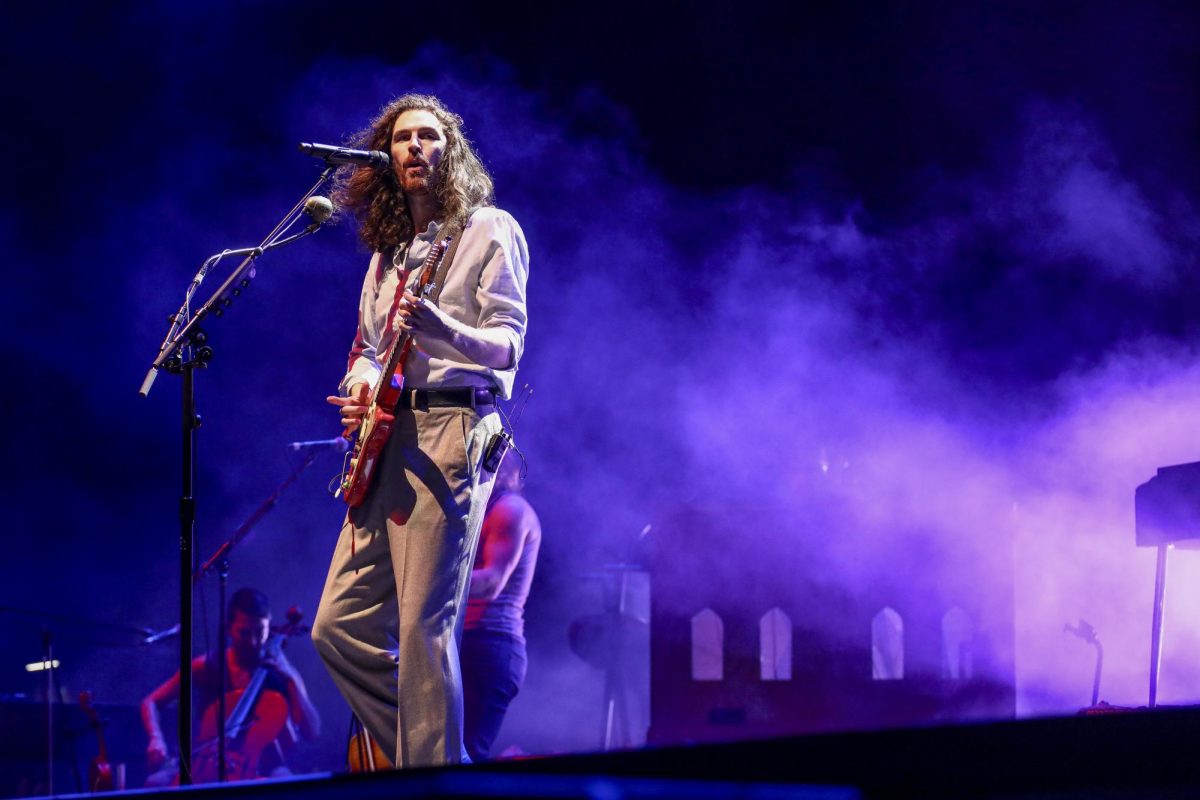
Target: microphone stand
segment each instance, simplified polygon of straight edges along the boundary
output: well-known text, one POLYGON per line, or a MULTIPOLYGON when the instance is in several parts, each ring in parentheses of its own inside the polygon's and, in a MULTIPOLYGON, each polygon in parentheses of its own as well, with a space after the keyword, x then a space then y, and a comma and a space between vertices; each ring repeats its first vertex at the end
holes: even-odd
POLYGON ((233 534, 230 538, 220 545, 210 558, 197 568, 193 577, 193 586, 198 585, 215 564, 218 568, 219 582, 219 607, 218 662, 217 685, 221 687, 218 693, 218 705, 217 718, 218 782, 226 782, 227 772, 226 688, 227 665, 226 660, 227 637, 226 616, 227 581, 229 570, 229 553, 248 536, 252 529, 277 503, 283 491, 294 482, 305 469, 312 464, 318 454, 314 451, 308 453, 285 480, 259 506, 233 534))
POLYGON ((1103 646, 1093 626, 1085 620, 1080 619, 1077 626, 1068 623, 1064 627, 1064 631, 1072 634, 1082 639, 1093 646, 1096 651, 1093 680, 1091 704, 1093 708, 1098 705, 1103 663, 1103 646))
MULTIPOLYGON (((199 325, 210 315, 221 316, 254 276, 253 263, 264 252, 315 232, 322 223, 314 223, 300 233, 281 239, 277 238, 302 214, 306 202, 333 174, 335 167, 328 164, 316 182, 265 238, 258 247, 236 252, 247 256, 193 317, 186 319, 190 298, 207 272, 208 261, 188 287, 181 313, 171 316, 171 326, 139 390, 140 396, 147 396, 159 371, 165 367, 170 373, 182 375, 182 463, 180 511, 180 643, 179 664, 180 686, 178 733, 179 742, 180 786, 191 784, 192 738, 192 627, 193 611, 192 578, 194 563, 196 504, 194 493, 195 458, 195 434, 201 421, 196 412, 194 371, 211 363, 214 353, 199 325)), ((215 263, 224 253, 209 261, 215 263)))

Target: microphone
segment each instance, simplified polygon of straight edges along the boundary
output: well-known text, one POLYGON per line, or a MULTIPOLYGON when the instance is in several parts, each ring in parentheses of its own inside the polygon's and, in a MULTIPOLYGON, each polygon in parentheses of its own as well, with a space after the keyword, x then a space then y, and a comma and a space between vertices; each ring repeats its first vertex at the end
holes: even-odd
POLYGON ((292 442, 287 445, 287 449, 294 451, 311 450, 335 450, 343 453, 348 451, 350 447, 350 441, 342 437, 338 437, 330 439, 320 440, 300 441, 292 442))
POLYGON ((322 196, 316 195, 309 198, 305 203, 304 209, 306 214, 318 225, 322 224, 328 220, 334 214, 334 205, 329 198, 322 196))
POLYGON ((389 154, 381 151, 369 151, 349 149, 335 146, 313 143, 300 143, 299 148, 301 152, 314 157, 323 159, 330 164, 343 164, 369 166, 380 168, 388 168, 392 162, 389 154))

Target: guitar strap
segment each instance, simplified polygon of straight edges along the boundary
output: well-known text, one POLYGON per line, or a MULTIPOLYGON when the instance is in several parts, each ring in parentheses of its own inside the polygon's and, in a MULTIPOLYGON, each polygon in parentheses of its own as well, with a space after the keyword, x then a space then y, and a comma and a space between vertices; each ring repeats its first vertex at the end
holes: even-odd
MULTIPOLYGON (((458 247, 461 242, 463 232, 466 226, 453 225, 447 234, 451 237, 451 243, 442 259, 434 278, 434 289, 430 298, 431 302, 436 306, 444 285, 444 282, 457 251, 458 247)), ((466 225, 469 225, 470 216, 478 209, 472 208, 468 212, 466 225)))
MULTIPOLYGON (((431 302, 436 305, 444 285, 444 281, 458 249, 465 226, 451 225, 443 238, 450 238, 451 242, 445 253, 433 278, 434 290, 431 295, 431 302)), ((403 246, 407 251, 407 245, 397 245, 388 251, 385 264, 395 265, 396 256, 403 246)), ((477 208, 477 207, 469 209, 467 217, 467 224, 477 208)), ((401 294, 405 291, 402 283, 398 288, 401 294)), ((411 241, 407 244, 411 245, 411 241)))

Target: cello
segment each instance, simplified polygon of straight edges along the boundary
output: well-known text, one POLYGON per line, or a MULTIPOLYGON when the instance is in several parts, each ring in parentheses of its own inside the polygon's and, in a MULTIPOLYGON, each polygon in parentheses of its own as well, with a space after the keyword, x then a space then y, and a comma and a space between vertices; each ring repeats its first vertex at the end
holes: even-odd
MULTIPOLYGON (((226 707, 231 709, 227 714, 225 723, 226 745, 226 780, 246 780, 256 778, 263 751, 273 744, 288 723, 290 707, 288 697, 266 685, 272 670, 263 664, 254 671, 246 687, 226 691, 226 707)), ((192 771, 193 781, 202 784, 220 781, 217 720, 218 702, 213 702, 206 708, 201 720, 197 748, 192 771)), ((278 658, 288 637, 302 631, 299 612, 294 609, 288 613, 288 623, 274 630, 264 647, 264 658, 278 658)))

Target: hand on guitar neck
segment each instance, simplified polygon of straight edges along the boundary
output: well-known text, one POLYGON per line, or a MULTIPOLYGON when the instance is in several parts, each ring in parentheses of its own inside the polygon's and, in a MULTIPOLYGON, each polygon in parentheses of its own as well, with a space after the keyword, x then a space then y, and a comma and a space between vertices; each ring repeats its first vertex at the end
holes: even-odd
POLYGON ((455 333, 465 327, 440 309, 426 297, 417 295, 406 291, 395 318, 395 329, 413 337, 413 343, 418 349, 422 349, 418 336, 450 343, 454 341, 455 333))

